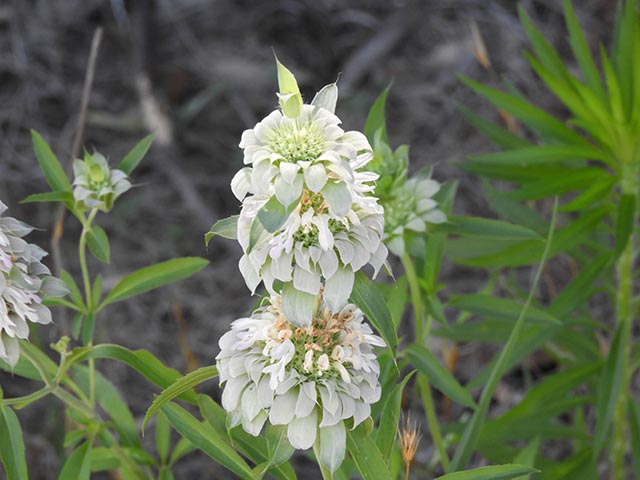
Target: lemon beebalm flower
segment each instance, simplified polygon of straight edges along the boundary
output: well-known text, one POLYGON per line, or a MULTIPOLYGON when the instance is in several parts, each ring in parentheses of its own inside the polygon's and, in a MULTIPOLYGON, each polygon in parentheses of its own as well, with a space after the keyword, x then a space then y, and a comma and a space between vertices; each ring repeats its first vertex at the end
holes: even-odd
POLYGON ((266 423, 286 426, 288 440, 295 449, 308 449, 318 441, 321 461, 334 472, 345 457, 346 427, 353 428, 370 416, 370 405, 380 399, 379 368, 373 346, 385 347, 384 341, 374 334, 357 307, 347 304, 337 311, 330 309, 320 294, 311 324, 305 328, 299 328, 289 322, 284 314, 279 296, 274 295, 248 318, 242 318, 232 323, 231 330, 222 336, 219 342, 221 350, 216 359, 223 391, 222 405, 228 413, 231 426, 242 424, 245 431, 256 437, 266 423))
POLYGON ((439 224, 447 222, 447 216, 438 207, 437 201, 432 198, 440 189, 440 185, 437 181, 430 178, 417 176, 408 180, 401 186, 393 190, 385 201, 385 241, 390 251, 399 256, 403 255, 405 251, 405 233, 411 232, 423 233, 428 231, 428 224, 439 224))
POLYGON ((73 194, 76 204, 86 209, 97 209, 107 212, 111 210, 116 199, 132 187, 126 173, 118 169, 110 169, 106 159, 102 154, 97 152, 93 154, 86 153, 84 160, 76 159, 73 164, 74 177, 73 188, 73 194))
POLYGON ((13 367, 17 364, 19 357, 19 339, 27 339, 29 334, 29 323, 49 324, 52 320, 51 312, 42 302, 43 298, 65 296, 68 291, 61 280, 52 277, 47 267, 40 262, 47 253, 36 245, 27 243, 23 238, 33 230, 33 228, 11 217, 1 217, 8 207, 0 201, 0 358, 13 367))

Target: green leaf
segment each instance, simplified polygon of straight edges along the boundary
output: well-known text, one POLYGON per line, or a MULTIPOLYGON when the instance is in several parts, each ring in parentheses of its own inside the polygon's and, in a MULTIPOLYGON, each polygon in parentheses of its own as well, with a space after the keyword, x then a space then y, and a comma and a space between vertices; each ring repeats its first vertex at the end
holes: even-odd
POLYGON ((223 466, 243 479, 256 480, 249 465, 228 445, 227 441, 214 430, 206 427, 203 423, 199 421, 184 409, 173 403, 168 403, 162 408, 169 421, 178 433, 188 440, 195 446, 223 466))
POLYGON ((216 366, 209 366, 197 369, 182 377, 169 387, 162 392, 159 396, 157 396, 146 412, 142 424, 142 429, 143 433, 146 425, 153 415, 168 402, 191 390, 196 386, 206 381, 217 377, 218 373, 216 366))
POLYGON ((156 416, 155 433, 155 440, 156 450, 160 459, 163 464, 166 464, 168 458, 170 445, 170 425, 166 416, 163 412, 159 412, 156 416))
POLYGON ((156 134, 150 134, 141 140, 123 159, 119 164, 117 168, 130 176, 133 171, 135 170, 150 148, 156 134))
POLYGON ((375 440, 376 444, 384 458, 389 458, 392 452, 393 446, 395 445, 398 431, 398 424, 400 417, 403 393, 407 383, 413 376, 416 371, 412 371, 404 377, 402 381, 396 385, 387 397, 383 407, 378 429, 375 440))
MULTIPOLYGON (((110 417, 113 422, 114 428, 118 432, 120 445, 127 447, 141 447, 141 442, 138 432, 138 428, 131 412, 127 404, 122 398, 116 387, 106 378, 101 373, 96 371, 95 374, 95 387, 96 399, 98 403, 110 417)), ((79 384, 83 387, 84 391, 89 391, 89 371, 87 367, 80 365, 74 365, 74 369, 79 384)))
POLYGON ((564 8, 566 25, 569 32, 569 42, 587 83, 591 90, 600 99, 605 99, 605 94, 600 75, 578 22, 574 12, 571 0, 564 0, 564 8))
POLYGON ((388 137, 385 117, 386 101, 391 85, 388 85, 378 97, 375 101, 369 112, 366 122, 365 121, 364 134, 373 146, 374 143, 376 132, 381 131, 380 139, 386 144, 388 144, 388 137))
POLYGON ((91 466, 91 444, 86 442, 69 456, 62 469, 59 476, 59 480, 90 480, 91 466))
POLYGON ((280 63, 276 56, 277 71, 279 90, 279 103, 284 115, 290 118, 295 118, 299 116, 301 112, 303 103, 299 88, 295 77, 290 70, 280 63))
POLYGON ((507 480, 516 478, 520 476, 538 472, 536 469, 528 466, 520 465, 510 465, 504 465, 484 467, 460 472, 451 473, 437 478, 436 480, 507 480))
POLYGON ((35 130, 31 130, 33 146, 37 159, 49 185, 54 192, 59 191, 71 191, 71 186, 69 180, 63 168, 49 146, 40 135, 35 130))
POLYGON ((557 163, 564 163, 574 160, 597 160, 607 164, 611 164, 615 162, 611 155, 596 148, 592 147, 573 145, 535 145, 498 152, 480 155, 471 157, 471 161, 478 164, 486 164, 507 166, 512 165, 518 165, 524 167, 539 165, 547 165, 557 163))
POLYGON ((268 232, 273 233, 279 230, 293 211, 298 207, 299 201, 294 201, 286 207, 282 204, 280 202, 274 194, 258 212, 257 217, 268 232))
POLYGON ((500 126, 486 119, 463 106, 458 105, 459 108, 469 122, 486 136, 497 146, 504 149, 513 149, 531 146, 531 142, 500 126))
POLYGON ((30 195, 20 202, 21 203, 51 202, 58 202, 66 204, 74 204, 74 198, 72 192, 68 190, 60 190, 62 191, 57 191, 34 194, 30 195))
POLYGON ((413 365, 426 377, 431 385, 456 402, 464 406, 475 409, 477 406, 469 392, 462 387, 455 378, 427 348, 414 344, 408 347, 405 352, 413 365))
POLYGON ((17 417, 11 408, 4 406, 0 406, 0 460, 4 466, 4 470, 8 480, 29 480, 25 456, 25 448, 22 431, 17 417))
POLYGON ((442 224, 433 229, 437 231, 441 230, 460 235, 467 235, 491 237, 499 237, 503 239, 534 239, 541 240, 541 237, 535 232, 525 227, 498 220, 494 220, 476 217, 451 216, 449 219, 449 224, 442 224))
MULTIPOLYGON (((488 317, 489 318, 506 319, 515 321, 518 317, 522 309, 522 305, 513 300, 494 297, 490 295, 480 294, 468 294, 464 295, 456 295, 452 297, 448 305, 452 307, 488 317)), ((529 322, 543 324, 561 325, 560 320, 543 310, 535 308, 530 306, 525 317, 525 322, 529 322)))
MULTIPOLYGON (((68 358, 69 365, 70 364, 92 358, 97 359, 108 359, 115 360, 128 365, 133 368, 150 381, 156 385, 164 389, 175 383, 182 376, 177 370, 167 367, 148 351, 142 349, 133 351, 119 345, 107 344, 101 344, 90 347, 81 347, 73 349, 68 358)), ((186 392, 181 395, 181 399, 194 403, 198 400, 194 392, 186 392)), ((51 362, 54 375, 57 369, 55 363, 51 362)))
POLYGON ((229 217, 219 220, 211 227, 210 231, 205 234, 205 242, 207 246, 212 238, 217 235, 228 239, 237 240, 237 226, 239 215, 234 215, 229 217))
POLYGON ((364 424, 360 424, 355 430, 347 430, 347 448, 359 472, 364 480, 388 480, 392 478, 388 467, 386 458, 382 456, 380 451, 366 429, 364 424))
POLYGON ((594 451, 597 456, 603 448, 613 421, 615 408, 621 394, 623 379, 625 368, 625 351, 622 345, 629 343, 625 341, 625 336, 630 335, 622 322, 617 328, 603 369, 601 378, 598 386, 597 413, 596 430, 594 440, 594 451))
MULTIPOLYGON (((538 435, 534 440, 530 442, 528 446, 520 451, 513 461, 514 464, 526 466, 534 467, 536 458, 540 447, 540 438, 538 435)), ((526 474, 520 477, 516 477, 514 480, 530 480, 530 474, 526 474)))
POLYGON ((67 287, 70 291, 69 297, 73 303, 77 305, 83 309, 85 308, 83 296, 77 284, 73 278, 66 270, 62 270, 60 276, 63 281, 67 287))
POLYGON ((506 93, 481 84, 469 78, 463 76, 462 81, 479 94, 483 96, 496 106, 506 111, 522 121, 530 127, 544 135, 569 144, 590 146, 590 144, 585 138, 543 110, 535 106, 529 102, 515 95, 506 93))
POLYGON ((617 178, 607 175, 602 178, 595 181, 588 188, 578 195, 571 201, 560 208, 560 211, 565 212, 580 211, 585 210, 596 202, 607 201, 610 191, 617 182, 617 178))
POLYGON ((149 291, 173 282, 187 278, 198 272, 208 265, 208 261, 198 257, 184 257, 170 260, 151 266, 143 268, 135 272, 124 277, 109 293, 101 305, 98 310, 109 304, 117 302, 149 291))
POLYGON ((388 348, 395 352, 398 340, 396 330, 390 313, 384 298, 371 280, 362 272, 356 272, 353 289, 350 299, 354 304, 364 312, 367 318, 381 335, 387 344, 388 348))
POLYGON ((567 175, 561 176, 555 176, 550 178, 534 181, 518 189, 505 193, 504 197, 514 200, 537 200, 563 194, 571 191, 584 189, 590 187, 593 183, 608 175, 603 169, 595 167, 589 167, 576 170, 567 175))
POLYGON ((529 306, 536 292, 544 265, 549 257, 557 219, 558 201, 556 197, 554 204, 551 221, 543 253, 527 299, 515 324, 507 342, 499 354, 488 379, 482 392, 478 407, 471 418, 467 423, 451 464, 452 470, 458 470, 465 465, 474 450, 483 425, 488 412, 491 400, 499 382, 509 365, 512 355, 518 344, 518 340, 525 325, 524 320, 529 306))
POLYGON ((290 445, 287 434, 287 425, 272 425, 271 423, 267 423, 265 434, 268 452, 268 457, 267 466, 277 466, 289 460, 295 451, 295 448, 290 445))
POLYGON ((87 235, 87 244, 94 257, 100 261, 108 264, 110 261, 110 246, 108 237, 105 231, 100 226, 94 225, 89 231, 87 235))
POLYGON ((635 195, 629 194, 623 194, 619 202, 615 228, 615 256, 618 257, 626 247, 635 226, 635 219, 636 199, 635 195))
POLYGON ((631 443, 633 471, 636 477, 640 477, 640 408, 638 404, 638 401, 630 397, 629 400, 629 421, 631 437, 631 443))

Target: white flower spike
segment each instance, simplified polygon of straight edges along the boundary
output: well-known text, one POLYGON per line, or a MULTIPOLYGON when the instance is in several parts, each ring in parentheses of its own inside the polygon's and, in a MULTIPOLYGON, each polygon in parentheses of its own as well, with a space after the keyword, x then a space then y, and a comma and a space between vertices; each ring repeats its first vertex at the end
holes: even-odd
POLYGON ((40 260, 48 254, 36 245, 27 243, 22 237, 31 232, 33 228, 11 217, 1 217, 8 207, 0 201, 0 358, 13 367, 17 364, 19 357, 19 339, 27 339, 29 334, 29 323, 47 324, 52 322, 51 313, 42 303, 43 297, 61 297, 69 292, 61 280, 51 277, 48 269, 40 260))
POLYGON ((372 346, 385 347, 384 341, 373 333, 359 309, 353 305, 347 305, 335 312, 319 296, 319 303, 310 326, 298 329, 288 321, 283 313, 280 296, 272 296, 266 305, 256 310, 250 317, 236 320, 229 331, 218 341, 222 352, 216 357, 220 381, 223 386, 222 405, 229 413, 231 427, 240 424, 249 433, 257 437, 266 422, 276 425, 287 425, 287 436, 292 446, 298 449, 307 449, 319 440, 321 456, 333 459, 329 467, 334 471, 344 459, 346 427, 353 428, 370 416, 370 405, 380 399, 379 368, 372 346))

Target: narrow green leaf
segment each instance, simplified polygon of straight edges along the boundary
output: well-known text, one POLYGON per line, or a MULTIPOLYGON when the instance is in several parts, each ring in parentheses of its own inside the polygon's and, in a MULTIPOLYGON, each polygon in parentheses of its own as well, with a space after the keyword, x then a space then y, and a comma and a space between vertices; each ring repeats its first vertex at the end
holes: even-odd
POLYGON ((615 163, 611 155, 594 147, 590 147, 573 145, 536 145, 470 157, 472 162, 483 164, 504 165, 518 165, 525 167, 532 165, 545 165, 570 161, 575 160, 598 160, 608 164, 615 163))
POLYGON ((168 403, 162 407, 163 411, 166 415, 169 421, 179 434, 187 439, 195 446, 223 466, 243 479, 252 480, 256 479, 249 465, 228 445, 227 441, 212 429, 208 428, 184 409, 173 403, 168 403))
POLYGON ((87 244, 89 249, 96 259, 104 263, 110 263, 110 246, 108 237, 105 231, 100 226, 94 225, 88 233, 87 236, 87 244))
POLYGON ((535 106, 529 102, 515 95, 506 93, 481 84, 469 78, 463 76, 462 81, 479 94, 483 96, 496 106, 506 111, 522 121, 530 127, 544 135, 569 144, 590 146, 589 142, 579 134, 543 110, 535 106))
MULTIPOLYGON (((154 384, 164 389, 175 383, 182 376, 177 370, 167 367, 148 351, 143 349, 137 350, 130 350, 122 346, 110 344, 102 344, 89 347, 82 347, 76 348, 69 354, 68 361, 71 364, 92 358, 97 359, 108 359, 115 360, 128 365, 137 371, 154 384)), ((194 392, 186 392, 181 395, 181 399, 194 403, 198 400, 194 392)), ((53 375, 57 371, 57 367, 54 362, 50 362, 53 368, 53 375)))
POLYGON ((560 207, 560 211, 565 212, 569 212, 586 210, 589 207, 598 202, 608 200, 609 194, 613 187, 617 182, 617 178, 607 175, 602 178, 594 182, 585 190, 578 195, 570 202, 560 207))
POLYGON ((630 397, 629 400, 629 421, 631 437, 631 443, 633 471, 636 477, 640 477, 640 407, 637 400, 630 397))
POLYGON ((618 207, 615 228, 615 256, 618 257, 624 250, 628 243, 635 226, 635 219, 636 199, 635 195, 625 194, 621 198, 618 207))
MULTIPOLYGON (((514 464, 533 467, 535 466, 535 462, 540 446, 540 436, 538 436, 529 443, 529 445, 520 451, 513 461, 514 464)), ((531 479, 530 474, 526 474, 520 477, 517 477, 513 480, 527 480, 531 479)))
MULTIPOLYGON (((515 321, 520 314, 522 307, 518 302, 508 299, 494 297, 490 295, 480 294, 468 294, 464 295, 455 295, 450 299, 449 306, 491 318, 506 319, 515 321)), ((544 310, 539 309, 530 306, 525 317, 525 322, 544 324, 561 325, 561 321, 544 310)))
POLYGON ((347 448, 359 472, 364 480, 388 480, 392 478, 388 468, 388 464, 387 459, 383 456, 363 424, 352 430, 347 430, 347 448))
POLYGON ((229 239, 237 240, 237 226, 239 215, 234 215, 229 217, 219 220, 211 227, 210 231, 205 234, 205 242, 207 246, 212 238, 217 235, 229 239))
POLYGON ((436 356, 431 353, 427 348, 414 344, 408 347, 405 352, 413 365, 428 379, 430 384, 451 399, 464 406, 475 409, 477 406, 468 391, 463 388, 455 378, 440 362, 436 356))
POLYGON ((605 170, 595 167, 587 167, 579 170, 575 170, 568 175, 562 176, 557 176, 532 182, 518 189, 505 193, 505 197, 514 200, 524 201, 525 200, 537 200, 563 194, 572 191, 579 190, 590 187, 594 182, 608 175, 605 170))
POLYGON ((381 335, 387 344, 388 348, 395 352, 398 340, 396 330, 391 315, 383 297, 370 279, 362 272, 356 272, 353 289, 350 300, 364 312, 367 318, 381 335))
POLYGON ((91 466, 91 444, 87 442, 72 453, 65 462, 59 476, 59 480, 90 480, 91 466))
POLYGON ((150 134, 141 140, 123 159, 119 164, 117 168, 130 176, 133 171, 135 170, 150 148, 156 134, 150 134))
POLYGON ((54 192, 61 191, 70 191, 71 187, 69 180, 63 168, 49 146, 36 130, 31 130, 34 151, 43 172, 49 185, 54 192))
POLYGON ((504 149, 511 149, 528 147, 532 145, 529 141, 502 127, 486 119, 463 106, 459 105, 458 107, 470 123, 479 130, 486 136, 497 146, 504 149))
POLYGON ((367 119, 365 123, 364 132, 369 142, 373 145, 374 143, 376 132, 381 131, 380 139, 386 144, 388 144, 388 138, 385 115, 387 95, 388 95, 391 85, 388 85, 378 97, 375 101, 369 112, 367 119))
POLYGON ((109 293, 99 308, 100 309, 109 304, 117 302, 183 279, 189 277, 203 269, 209 262, 204 259, 196 257, 184 257, 170 260, 151 266, 143 268, 135 272, 124 277, 109 293))
MULTIPOLYGON (((451 466, 454 471, 463 467, 467 462, 475 448, 479 436, 489 410, 489 406, 495 390, 510 361, 519 339, 521 332, 525 325, 524 320, 529 306, 537 290, 538 283, 540 279, 544 265, 549 257, 556 224, 558 205, 558 199, 556 198, 554 204, 550 226, 541 259, 527 299, 515 324, 506 345, 499 354, 484 388, 478 406, 473 415, 466 425, 461 439, 454 456, 451 466)), ((527 473, 522 471, 521 475, 527 473)))
MULTIPOLYGON (((113 422, 114 428, 118 432, 120 445, 127 447, 141 447, 141 442, 138 432, 138 428, 131 412, 127 404, 122 398, 117 388, 106 378, 100 372, 95 371, 95 385, 96 399, 98 403, 110 417, 113 422)), ((74 371, 79 385, 83 387, 84 391, 89 391, 89 372, 88 368, 82 365, 74 365, 74 371)))
POLYGON ((579 24, 573 8, 571 0, 564 0, 564 8, 566 25, 569 32, 569 41, 576 59, 581 69, 587 84, 591 90, 600 99, 604 99, 605 95, 600 74, 596 66, 588 45, 579 24))
POLYGON ((617 328, 611 344, 610 350, 607 356, 598 387, 597 414, 596 430, 594 440, 594 451, 597 456, 603 448, 613 421, 615 408, 619 398, 621 391, 625 366, 625 351, 622 347, 625 343, 624 335, 628 335, 625 325, 620 324, 617 328))
POLYGON ((288 460, 292 456, 296 449, 289 444, 287 433, 287 425, 272 425, 271 423, 267 423, 265 434, 268 452, 268 458, 267 465, 271 467, 280 465, 288 460))
POLYGON ((67 204, 68 203, 73 204, 74 198, 72 192, 67 190, 60 190, 62 191, 57 191, 34 194, 30 195, 20 202, 21 203, 51 202, 59 202, 67 204))
POLYGON ((191 390, 196 386, 206 381, 217 377, 218 373, 216 366, 203 367, 193 371, 182 377, 161 393, 153 402, 146 411, 142 424, 142 429, 143 433, 146 425, 153 415, 161 408, 170 401, 191 390))
POLYGON ((156 416, 155 431, 155 440, 156 450, 161 461, 164 465, 166 463, 168 458, 170 445, 170 425, 166 416, 161 410, 156 416))
POLYGON ((25 455, 25 447, 21 428, 17 417, 11 408, 4 406, 0 406, 0 460, 4 466, 4 470, 8 480, 29 480, 25 455))
POLYGON ((520 465, 502 465, 498 466, 483 467, 471 470, 452 473, 439 477, 435 480, 507 480, 516 478, 520 476, 538 472, 536 469, 528 466, 520 465))
POLYGON ((66 270, 62 270, 60 276, 63 281, 67 287, 70 291, 69 297, 75 304, 79 306, 83 309, 85 308, 83 296, 77 284, 73 278, 66 270))
POLYGON ((412 371, 404 377, 402 381, 396 385, 387 397, 383 407, 378 429, 375 440, 376 444, 384 458, 389 458, 391 454, 393 447, 396 442, 401 410, 403 393, 407 383, 413 376, 416 371, 412 371))
POLYGON ((535 239, 540 240, 541 238, 537 233, 525 227, 498 220, 494 220, 476 217, 450 216, 448 224, 443 224, 435 227, 434 231, 443 231, 460 235, 468 235, 490 237, 498 237, 504 239, 535 239))
MULTIPOLYGON (((623 99, 623 95, 621 91, 621 87, 619 81, 616 71, 607 54, 605 49, 602 45, 600 49, 601 56, 601 60, 605 76, 606 83, 609 96, 609 104, 615 120, 620 123, 624 123, 625 119, 623 99)), ((627 43, 626 41, 622 43, 627 43)))
POLYGON ((283 113, 290 118, 296 118, 301 113, 303 102, 297 82, 291 71, 282 64, 279 61, 276 56, 277 71, 279 90, 278 96, 279 98, 279 103, 283 113))

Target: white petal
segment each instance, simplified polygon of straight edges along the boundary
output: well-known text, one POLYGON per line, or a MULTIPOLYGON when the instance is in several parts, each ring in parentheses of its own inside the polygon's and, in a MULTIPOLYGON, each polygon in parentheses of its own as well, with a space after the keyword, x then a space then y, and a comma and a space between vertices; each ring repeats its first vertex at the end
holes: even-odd
POLYGON ((224 409, 228 412, 235 410, 238 406, 242 393, 247 385, 250 381, 248 377, 242 377, 244 378, 230 379, 225 385, 223 390, 221 402, 224 409))
POLYGON ((258 400, 258 395, 257 388, 255 384, 250 384, 244 391, 242 395, 242 411, 244 419, 253 420, 257 416, 261 409, 258 400))
POLYGON ((427 222, 436 224, 443 223, 447 222, 447 217, 442 211, 438 210, 435 210, 428 212, 421 217, 427 222))
POLYGON ((327 174, 326 170, 324 166, 320 164, 314 164, 304 170, 304 177, 307 185, 310 190, 315 193, 319 192, 323 188, 326 183, 327 179, 327 174))
POLYGON ((341 420, 336 425, 328 427, 321 427, 319 432, 320 438, 320 454, 319 459, 321 464, 332 473, 337 470, 344 460, 346 447, 346 432, 344 424, 341 420))
POLYGON ((296 404, 299 396, 297 388, 293 388, 282 395, 276 395, 269 413, 269 421, 274 425, 287 425, 294 419, 296 404))
POLYGON ((283 287, 282 294, 282 309, 287 321, 298 327, 307 327, 311 324, 313 315, 316 308, 317 295, 306 293, 296 289, 291 284, 287 284, 283 287))
POLYGON ((287 184, 292 185, 297 175, 300 168, 299 164, 283 161, 280 164, 280 173, 283 179, 287 184))
POLYGON ((346 182, 339 181, 341 182, 328 182, 322 190, 322 193, 329 206, 331 212, 335 215, 341 217, 345 216, 351 208, 352 202, 352 197, 346 182))
POLYGON ((248 419, 244 418, 242 420, 243 429, 248 433, 254 436, 258 436, 260 433, 267 419, 268 415, 266 411, 262 410, 250 422, 248 419))
POLYGON ((306 382, 301 385, 300 390, 295 408, 295 415, 298 417, 307 417, 316 406, 317 395, 315 382, 306 382))
POLYGON ((293 203, 294 201, 298 200, 301 195, 303 186, 303 179, 301 175, 296 176, 294 181, 292 184, 288 184, 281 175, 277 175, 274 183, 276 198, 286 207, 293 203))
POLYGON ((251 185, 252 169, 249 167, 245 167, 238 171, 234 176, 231 182, 231 187, 232 191, 238 200, 242 201, 250 190, 251 185))
POLYGON ((294 270, 293 279, 293 284, 296 289, 314 295, 320 291, 321 285, 321 278, 319 273, 310 272, 296 265, 294 270))
POLYGON ((325 279, 333 276, 337 269, 339 264, 338 257, 333 248, 322 252, 319 261, 322 273, 325 279))
POLYGON ((369 417, 371 412, 371 409, 369 404, 362 401, 356 401, 356 408, 354 416, 354 428, 369 417))
POLYGON ((317 411, 315 408, 309 416, 302 418, 295 418, 289 424, 287 433, 289 441, 294 448, 299 449, 306 449, 311 448, 316 438, 317 430, 317 411))
POLYGON ((241 257, 239 264, 239 268, 247 286, 252 293, 253 294, 261 281, 261 279, 258 271, 252 263, 246 254, 241 257))
POLYGON ((338 268, 333 276, 326 279, 326 283, 324 291, 324 298, 329 308, 333 311, 340 310, 347 302, 353 288, 354 280, 354 272, 351 268, 347 267, 345 268, 338 268))

